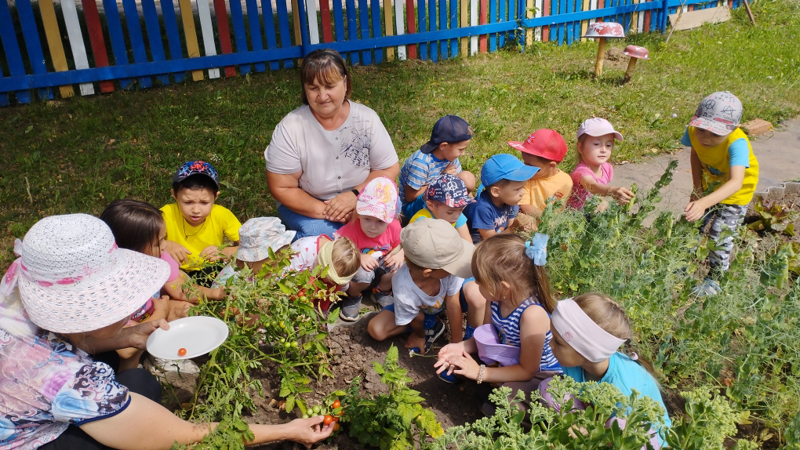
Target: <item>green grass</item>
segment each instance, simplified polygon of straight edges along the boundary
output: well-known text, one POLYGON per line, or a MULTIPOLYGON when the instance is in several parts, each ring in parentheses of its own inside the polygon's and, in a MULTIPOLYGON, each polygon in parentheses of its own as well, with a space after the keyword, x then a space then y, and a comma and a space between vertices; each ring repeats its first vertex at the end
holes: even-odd
MULTIPOLYGON (((374 108, 382 118, 402 159, 428 140, 435 119, 446 114, 461 114, 477 132, 463 165, 477 174, 483 161, 492 154, 509 150, 504 141, 522 139, 537 128, 556 128, 572 147, 579 122, 594 115, 608 118, 627 138, 615 151, 614 160, 639 161, 644 155, 676 149, 686 124, 703 96, 717 90, 731 90, 743 100, 746 120, 758 117, 777 123, 800 114, 800 54, 795 43, 800 36, 800 5, 797 0, 761 1, 753 6, 758 25, 751 27, 742 8, 733 12, 733 21, 674 34, 667 45, 662 34, 638 35, 609 45, 618 51, 631 42, 649 48, 652 60, 640 62, 631 84, 620 86, 627 59, 607 60, 605 73, 598 82, 590 76, 597 47, 594 41, 562 48, 550 43, 533 45, 524 53, 509 51, 437 63, 410 61, 354 68, 354 99, 374 108)), ((79 212, 98 214, 112 199, 124 197, 146 200, 159 207, 168 201, 172 172, 184 160, 205 158, 214 164, 221 173, 224 188, 219 202, 243 218, 275 214, 274 204, 265 186, 263 152, 279 119, 300 104, 297 70, 283 70, 229 79, 209 81, 0 109, 0 155, 0 220, 6 232, 0 234, 0 268, 12 260, 12 239, 23 235, 34 222, 46 215, 79 212)), ((570 170, 575 163, 568 156, 563 169, 570 170)))

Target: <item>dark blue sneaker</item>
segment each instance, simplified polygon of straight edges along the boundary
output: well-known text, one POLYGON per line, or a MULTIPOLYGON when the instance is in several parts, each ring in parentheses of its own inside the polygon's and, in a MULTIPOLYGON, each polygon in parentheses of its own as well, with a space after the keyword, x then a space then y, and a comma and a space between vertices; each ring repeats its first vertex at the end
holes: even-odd
POLYGON ((447 374, 447 370, 437 374, 437 377, 441 380, 447 383, 451 384, 455 384, 460 382, 461 380, 454 373, 449 375, 447 374))
POLYGON ((362 296, 358 295, 360 296, 354 297, 349 296, 345 297, 340 308, 340 312, 339 316, 342 320, 346 321, 351 322, 358 320, 361 307, 362 296))
POLYGON ((422 353, 418 347, 416 347, 409 349, 409 354, 413 356, 413 354, 423 354, 427 354, 430 349, 435 341, 444 333, 445 329, 444 324, 440 321, 436 321, 433 327, 429 328, 425 330, 425 349, 424 353, 422 353))

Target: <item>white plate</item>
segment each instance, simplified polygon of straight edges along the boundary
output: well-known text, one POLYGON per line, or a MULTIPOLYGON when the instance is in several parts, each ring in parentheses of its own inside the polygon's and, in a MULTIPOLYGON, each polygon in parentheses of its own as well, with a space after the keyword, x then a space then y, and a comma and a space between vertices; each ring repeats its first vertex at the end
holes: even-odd
POLYGON ((147 351, 153 356, 170 360, 179 360, 193 358, 206 354, 217 348, 228 338, 229 330, 223 321, 216 318, 205 316, 194 316, 180 319, 170 322, 170 330, 157 329, 149 336, 146 345, 147 351), (178 356, 178 350, 184 347, 187 351, 185 356, 178 356))

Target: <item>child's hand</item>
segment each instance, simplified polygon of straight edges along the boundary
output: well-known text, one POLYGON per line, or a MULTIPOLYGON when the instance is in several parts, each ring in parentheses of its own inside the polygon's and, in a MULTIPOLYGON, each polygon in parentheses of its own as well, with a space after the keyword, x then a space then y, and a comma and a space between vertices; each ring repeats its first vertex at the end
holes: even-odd
POLYGON ((156 315, 159 313, 163 313, 163 316, 166 317, 169 308, 169 304, 170 298, 168 295, 163 295, 157 299, 153 298, 153 303, 154 307, 152 315, 156 315))
POLYGON ((707 208, 704 203, 702 198, 691 202, 686 206, 684 210, 687 221, 692 222, 697 220, 703 217, 707 208))
MULTIPOLYGON (((461 355, 465 353, 465 348, 463 340, 462 342, 448 344, 439 350, 438 355, 438 359, 434 366, 436 368, 444 366, 441 370, 437 370, 437 373, 441 373, 441 371, 448 368, 447 360, 452 357, 461 355)), ((452 372, 452 369, 449 370, 452 372)))
POLYGON ((416 335, 417 334, 412 332, 409 336, 404 346, 406 348, 418 348, 424 352, 425 350, 425 336, 420 337, 416 335))
POLYGON ((177 262, 181 264, 185 263, 188 256, 192 254, 189 250, 182 245, 178 243, 173 241, 167 240, 165 243, 165 251, 177 262))
POLYGON ((473 380, 477 379, 480 368, 479 364, 468 353, 464 353, 458 356, 453 356, 447 359, 447 363, 451 366, 448 370, 448 374, 454 373, 473 380))
POLYGON ((366 271, 372 271, 376 269, 379 265, 378 260, 372 256, 368 254, 363 254, 362 252, 361 257, 361 267, 366 271))
POLYGON ((219 249, 217 246, 210 245, 201 251, 200 256, 205 259, 209 261, 218 261, 221 257, 219 249))
POLYGON ((397 252, 388 256, 384 260, 384 265, 388 268, 393 272, 400 268, 404 262, 404 253, 402 249, 397 252))
POLYGON ((457 175, 457 170, 455 166, 451 161, 442 171, 441 173, 445 173, 453 175, 457 175))
POLYGON ((634 193, 625 187, 612 187, 609 192, 610 194, 618 203, 623 205, 629 203, 632 198, 634 197, 634 193))

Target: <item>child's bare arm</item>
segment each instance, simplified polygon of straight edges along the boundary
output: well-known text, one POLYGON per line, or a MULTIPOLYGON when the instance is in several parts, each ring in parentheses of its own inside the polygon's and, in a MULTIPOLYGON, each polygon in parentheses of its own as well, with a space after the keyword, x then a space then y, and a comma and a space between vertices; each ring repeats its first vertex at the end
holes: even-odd
POLYGON ((479 232, 482 240, 488 239, 489 237, 493 236, 498 233, 493 229, 489 229, 483 230, 485 229, 478 229, 479 232))
POLYGON ((188 279, 188 275, 181 270, 179 277, 172 281, 165 284, 163 289, 172 299, 176 300, 185 301, 196 305, 200 300, 201 295, 210 300, 220 300, 225 297, 226 292, 224 287, 214 288, 208 288, 197 285, 193 285, 189 292, 184 291, 183 287, 188 279), (200 292, 200 297, 196 294, 200 292))
POLYGON ((588 192, 604 196, 611 196, 615 200, 621 204, 627 204, 632 199, 634 195, 632 191, 625 187, 604 185, 597 182, 590 176, 588 175, 581 178, 580 183, 588 192))
POLYGON ((411 202, 424 193, 428 186, 429 185, 422 185, 419 189, 415 189, 407 184, 404 187, 404 197, 406 202, 411 202))
POLYGON ((468 242, 472 243, 472 238, 469 232, 469 230, 466 224, 460 227, 456 228, 456 230, 462 238, 466 240, 468 242))
POLYGON ((458 293, 453 295, 449 295, 445 297, 446 314, 450 325, 451 343, 457 343, 463 340, 462 314, 459 295, 458 293))
POLYGON ((695 201, 690 202, 685 208, 686 218, 689 221, 697 220, 703 216, 705 210, 717 204, 726 199, 741 189, 744 180, 745 170, 745 166, 730 166, 729 179, 719 188, 710 194, 695 201))

